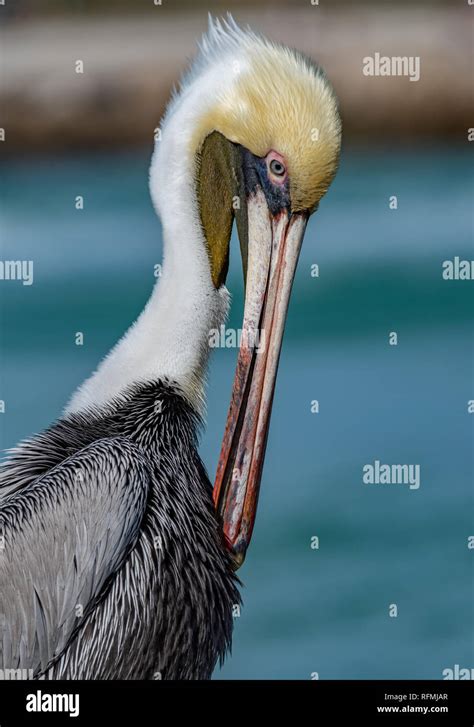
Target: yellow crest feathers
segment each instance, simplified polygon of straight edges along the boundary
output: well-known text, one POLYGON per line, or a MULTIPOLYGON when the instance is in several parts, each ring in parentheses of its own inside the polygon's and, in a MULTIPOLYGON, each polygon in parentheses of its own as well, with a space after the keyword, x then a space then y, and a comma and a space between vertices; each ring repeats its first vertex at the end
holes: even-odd
POLYGON ((311 61, 296 51, 269 42, 250 31, 241 30, 230 18, 228 24, 210 20, 210 28, 201 45, 201 54, 191 72, 191 79, 213 63, 223 63, 231 80, 200 120, 191 143, 194 150, 198 149, 207 135, 216 129, 232 142, 241 144, 254 154, 263 157, 272 149, 285 157, 289 174, 292 211, 313 210, 329 186, 337 169, 341 140, 341 125, 336 99, 329 83, 320 69, 311 61))

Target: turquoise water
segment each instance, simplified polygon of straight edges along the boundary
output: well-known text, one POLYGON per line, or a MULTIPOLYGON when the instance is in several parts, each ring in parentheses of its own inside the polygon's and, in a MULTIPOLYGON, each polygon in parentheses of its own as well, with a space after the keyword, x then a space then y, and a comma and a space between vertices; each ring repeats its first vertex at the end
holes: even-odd
MULTIPOLYGON (((313 671, 323 678, 441 678, 443 668, 473 666, 472 556, 466 540, 472 534, 473 474, 472 417, 466 402, 473 397, 473 282, 442 280, 442 262, 455 256, 472 260, 472 177, 464 150, 442 149, 421 151, 360 150, 345 154, 336 182, 309 225, 294 288, 280 367, 255 534, 241 573, 245 605, 235 627, 233 653, 215 678, 310 678, 313 671), (413 463, 421 466, 421 487, 362 484, 362 467, 377 460, 386 463, 413 463), (388 196, 398 195, 398 210, 389 210, 388 196), (398 346, 388 345, 389 332, 398 332, 398 346), (313 263, 320 265, 319 279, 309 274, 313 263), (313 399, 319 400, 320 414, 310 413, 313 399), (398 617, 389 617, 390 603, 398 605, 398 617), (312 536, 319 536, 319 549, 310 548, 312 536)), ((147 153, 132 154, 15 160, 4 164, 1 230, 2 259, 34 259, 34 284, 28 287, 12 281, 1 282, 2 398, 6 399, 6 412, 0 419, 4 448, 51 423, 71 394, 141 310, 153 285, 153 265, 161 260, 161 231, 150 204, 146 185, 147 153), (74 346, 75 331, 85 332, 84 347, 74 346), (84 195, 84 211, 74 210, 75 195, 84 195)), ((208 420, 201 451, 211 476, 215 471, 235 362, 235 350, 217 350, 210 371, 208 420)), ((242 303, 240 262, 235 242, 229 282, 234 299, 230 325, 238 327, 242 303)))

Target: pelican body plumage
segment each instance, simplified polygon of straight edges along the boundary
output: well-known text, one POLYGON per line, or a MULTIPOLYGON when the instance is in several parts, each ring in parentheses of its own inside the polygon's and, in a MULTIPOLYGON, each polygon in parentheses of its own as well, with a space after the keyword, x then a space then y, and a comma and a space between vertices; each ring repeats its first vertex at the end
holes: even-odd
POLYGON ((168 107, 155 146, 150 172, 150 193, 163 227, 164 252, 163 271, 140 317, 74 395, 57 423, 11 450, 0 471, 0 669, 29 670, 36 679, 207 679, 230 648, 234 613, 241 606, 236 570, 242 563, 253 531, 284 325, 295 270, 306 225, 336 173, 340 147, 340 122, 334 93, 320 68, 302 55, 237 26, 233 20, 211 21, 197 58, 168 107), (227 277, 231 231, 235 221, 239 235, 245 284, 245 307, 235 380, 213 488, 198 453, 198 435, 204 419, 204 396, 210 332, 221 329, 229 309, 227 277))
POLYGON ((233 605, 241 603, 235 577, 219 531, 212 503, 212 488, 197 451, 198 417, 180 393, 166 381, 134 387, 105 411, 71 414, 28 442, 11 459, 2 476, 17 485, 2 508, 4 528, 12 554, 2 575, 2 615, 9 627, 3 633, 3 662, 10 668, 34 668, 34 676, 58 679, 208 679, 216 662, 230 646, 233 605), (34 575, 34 592, 30 598, 30 573, 34 575))

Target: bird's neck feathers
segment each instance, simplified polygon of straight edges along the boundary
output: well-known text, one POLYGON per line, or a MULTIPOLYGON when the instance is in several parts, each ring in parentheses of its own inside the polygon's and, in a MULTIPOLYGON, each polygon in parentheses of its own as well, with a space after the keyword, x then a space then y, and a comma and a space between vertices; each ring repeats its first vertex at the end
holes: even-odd
POLYGON ((102 362, 97 370, 74 394, 65 412, 69 414, 95 407, 105 406, 122 394, 131 385, 165 378, 177 384, 192 406, 199 414, 203 414, 206 371, 209 354, 209 334, 225 321, 229 305, 229 293, 223 285, 216 289, 212 279, 210 261, 198 210, 196 171, 197 152, 191 149, 189 141, 194 125, 194 120, 206 106, 205 93, 188 92, 185 102, 176 99, 163 123, 161 140, 157 141, 150 171, 150 189, 155 208, 162 221, 164 248, 162 273, 145 308, 137 320, 102 362))

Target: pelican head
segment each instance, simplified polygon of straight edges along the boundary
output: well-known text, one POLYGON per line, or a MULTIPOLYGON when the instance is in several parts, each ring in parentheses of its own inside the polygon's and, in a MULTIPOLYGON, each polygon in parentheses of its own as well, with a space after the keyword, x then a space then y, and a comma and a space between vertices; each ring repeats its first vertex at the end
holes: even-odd
MULTIPOLYGON (((225 285, 228 268, 231 231, 235 220, 239 236, 245 283, 245 302, 242 335, 230 407, 215 481, 214 498, 222 523, 226 542, 237 568, 243 561, 253 528, 286 313, 300 248, 309 216, 316 211, 337 170, 341 139, 341 127, 336 98, 321 69, 300 53, 239 28, 231 18, 226 22, 211 21, 196 61, 185 76, 166 113, 155 148, 150 175, 151 196, 162 219, 165 237, 165 267, 182 269, 179 295, 189 297, 189 315, 193 317, 194 290, 201 287, 202 308, 193 326, 202 328, 201 343, 206 341, 205 332, 226 318, 229 297, 225 285)), ((200 384, 207 355, 204 343, 184 376, 191 398, 201 398, 200 384)))

